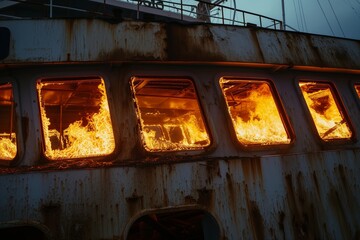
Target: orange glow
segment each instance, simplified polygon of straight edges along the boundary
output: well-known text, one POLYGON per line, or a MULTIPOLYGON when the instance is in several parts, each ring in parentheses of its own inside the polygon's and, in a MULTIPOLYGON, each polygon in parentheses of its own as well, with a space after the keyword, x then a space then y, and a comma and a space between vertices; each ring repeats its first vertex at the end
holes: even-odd
POLYGON ((263 81, 237 80, 230 80, 222 78, 220 82, 226 101, 231 118, 238 140, 245 145, 264 145, 285 144, 289 144, 291 140, 286 130, 278 109, 277 105, 272 95, 270 87, 267 82, 263 81))
POLYGON ((90 80, 60 81, 43 81, 38 83, 38 88, 43 131, 45 143, 45 155, 50 159, 55 160, 60 159, 79 158, 108 155, 114 151, 115 147, 114 137, 105 88, 104 81, 100 79, 96 78, 90 80))
POLYGON ((0 160, 11 160, 15 158, 17 151, 16 139, 16 135, 14 131, 14 112, 13 95, 12 84, 4 84, 0 86, 0 160))
POLYGON ((152 79, 132 78, 132 87, 137 105, 137 111, 141 126, 141 131, 145 147, 149 151, 166 151, 185 150, 203 148, 210 144, 209 134, 208 136, 197 99, 195 89, 191 81, 186 79, 174 79, 162 80, 152 79))
POLYGON ((14 133, 10 136, 6 136, 6 135, 10 135, 8 134, 4 134, 5 136, 4 136, 0 136, 0 159, 3 160, 11 160, 15 158, 17 152, 16 139, 15 133, 14 133))
POLYGON ((349 139, 352 135, 352 133, 334 97, 330 84, 323 83, 307 82, 300 82, 299 84, 303 94, 304 98, 309 109, 317 130, 319 135, 323 140, 342 139, 349 139))
POLYGON ((356 84, 355 87, 358 97, 360 98, 360 84, 356 84))

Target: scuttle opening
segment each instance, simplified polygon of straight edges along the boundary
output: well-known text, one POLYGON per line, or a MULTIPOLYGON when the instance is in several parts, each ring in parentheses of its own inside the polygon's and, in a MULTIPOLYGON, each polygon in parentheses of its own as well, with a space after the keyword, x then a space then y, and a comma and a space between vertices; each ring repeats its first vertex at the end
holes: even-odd
POLYGON ((0 229, 0 238, 4 240, 20 239, 31 240, 46 240, 47 238, 45 234, 42 231, 35 227, 31 226, 20 226, 18 227, 12 227, 0 229))
POLYGON ((197 240, 216 240, 220 239, 220 231, 219 226, 213 216, 202 210, 186 210, 182 211, 150 214, 141 217, 133 223, 128 233, 127 240, 161 240, 170 239, 174 240, 178 239, 197 240))

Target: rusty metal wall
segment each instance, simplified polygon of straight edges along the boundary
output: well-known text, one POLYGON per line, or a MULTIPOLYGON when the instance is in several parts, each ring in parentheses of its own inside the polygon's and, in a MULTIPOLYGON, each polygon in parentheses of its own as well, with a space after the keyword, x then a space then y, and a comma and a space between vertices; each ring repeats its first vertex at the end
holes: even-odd
POLYGON ((150 212, 162 209, 191 208, 206 209, 216 218, 222 232, 222 239, 358 239, 360 232, 359 162, 360 154, 359 149, 342 151, 324 152, 286 156, 234 159, 230 160, 220 159, 207 162, 183 163, 170 166, 166 164, 146 167, 121 167, 59 171, 31 172, 20 174, 1 175, 0 223, 8 221, 22 221, 25 225, 30 219, 49 227, 52 234, 61 239, 124 239, 129 223, 146 211, 150 212))
MULTIPOLYGON (((177 28, 190 33, 187 37, 204 46, 207 54, 190 57, 190 48, 185 51, 175 51, 182 41, 177 37, 172 40, 173 45, 163 48, 163 42, 153 41, 148 45, 144 44, 157 31, 162 40, 170 42, 160 31, 165 25, 154 23, 123 23, 116 25, 103 22, 83 20, 79 21, 55 20, 32 25, 33 21, 17 22, 21 28, 12 31, 12 45, 9 57, 1 63, 0 82, 13 82, 19 143, 19 154, 13 166, 0 165, 0 230, 5 227, 25 225, 38 227, 55 239, 125 239, 130 226, 138 217, 148 213, 185 209, 199 209, 207 211, 215 218, 219 226, 221 239, 360 239, 360 144, 357 140, 335 144, 323 144, 313 131, 298 88, 298 81, 302 79, 328 81, 335 84, 354 127, 355 133, 359 136, 360 103, 352 86, 359 81, 359 74, 303 71, 284 68, 260 68, 215 64, 224 61, 263 62, 272 66, 293 63, 298 65, 359 70, 359 42, 355 41, 308 35, 229 27, 197 26, 167 26, 167 34, 177 28), (46 161, 42 155, 42 143, 40 119, 36 93, 36 80, 45 77, 63 77, 68 76, 100 76, 104 78, 107 90, 117 146, 114 154, 104 159, 84 159, 77 161, 46 161), (186 76, 194 80, 212 139, 211 147, 202 151, 181 152, 162 154, 147 154, 141 145, 129 82, 131 76, 186 76), (243 149, 234 139, 226 113, 226 106, 219 88, 219 79, 223 76, 249 77, 253 79, 268 79, 273 82, 295 134, 295 142, 287 147, 257 149, 243 149), (224 43, 222 48, 215 49, 200 38, 209 29, 216 32, 216 41, 224 43), (112 55, 113 41, 129 46, 129 52, 116 51, 112 55), (170 60, 206 61, 205 55, 209 57, 208 63, 193 65, 179 62, 169 64, 170 60), (95 27, 102 37, 92 38, 82 33, 95 27), (119 29, 131 28, 132 37, 139 40, 129 41, 119 29), (59 36, 66 29, 71 29, 72 37, 65 42, 59 36), (105 64, 72 64, 72 61, 103 61, 105 64), (225 44, 238 45, 237 37, 244 45, 235 51, 225 44), (117 38, 108 39, 106 33, 110 27, 117 38), (313 46, 326 47, 324 52, 310 50, 313 46), (137 59, 155 61, 155 64, 132 61, 137 59), (254 33, 262 43, 253 45, 254 33), (59 34, 53 28, 53 24, 59 24, 59 34), (296 59, 288 52, 295 52, 299 55, 296 59), (212 51, 216 51, 213 58, 208 54, 212 51), (29 39, 19 37, 28 33, 29 39), (44 62, 57 62, 44 66, 44 62), (55 40, 49 42, 52 33, 55 40), (337 61, 342 55, 345 61, 337 61), (68 64, 58 62, 70 60, 68 64), (45 28, 49 34, 42 33, 45 28), (292 36, 298 40, 293 43, 292 36), (228 55, 223 58, 222 51, 228 55), (118 60, 123 63, 112 64, 118 60), (337 59, 330 57, 339 55, 337 59)), ((12 22, 0 22, 12 29, 12 22)))
POLYGON ((146 61, 176 61, 199 62, 228 62, 273 64, 291 66, 308 66, 360 70, 360 42, 356 40, 342 39, 301 33, 277 31, 258 28, 247 28, 232 26, 168 23, 141 22, 127 21, 116 24, 98 20, 68 20, 38 20, 0 21, 0 27, 8 27, 11 32, 10 55, 1 62, 4 64, 41 62, 45 63, 64 62, 87 62, 146 61))
MULTIPOLYGON (((208 211, 219 224, 221 239, 356 239, 360 237, 360 150, 358 141, 330 146, 320 144, 310 127, 311 123, 301 113, 302 105, 294 82, 287 80, 293 76, 293 71, 284 70, 279 72, 223 66, 203 66, 144 64, 132 64, 125 65, 56 66, 10 69, 1 72, 1 79, 14 82, 19 119, 28 119, 19 122, 24 144, 20 148, 19 167, 0 167, 0 228, 10 224, 35 226, 45 230, 56 239, 125 239, 130 226, 138 217, 148 213, 184 209, 199 209, 208 211), (41 135, 35 83, 40 77, 97 75, 105 78, 118 149, 110 158, 47 162, 41 157, 41 135), (139 140, 135 111, 131 98, 129 79, 137 74, 151 76, 188 76, 194 79, 208 125, 214 142, 211 148, 203 151, 157 154, 149 154, 144 151, 139 140), (286 148, 252 150, 240 148, 232 138, 230 125, 226 123, 226 108, 222 102, 218 82, 221 75, 232 76, 249 76, 273 81, 283 103, 296 136, 295 143, 286 148)), ((360 130, 356 123, 360 116, 359 107, 351 93, 351 84, 358 81, 357 76, 340 74, 297 72, 296 74, 307 79, 325 78, 335 83, 354 123, 356 132, 360 130)))

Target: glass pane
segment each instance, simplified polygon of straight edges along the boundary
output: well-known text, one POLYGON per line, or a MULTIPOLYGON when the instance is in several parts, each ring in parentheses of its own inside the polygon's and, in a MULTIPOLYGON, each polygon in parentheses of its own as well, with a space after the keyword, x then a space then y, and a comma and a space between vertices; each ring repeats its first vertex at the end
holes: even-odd
POLYGON ((37 86, 39 98, 45 146, 45 156, 52 160, 61 159, 78 158, 107 155, 113 152, 115 147, 114 136, 112 127, 104 81, 99 78, 84 79, 63 79, 45 80, 39 81, 37 86))
POLYGON ((11 160, 15 158, 17 151, 16 138, 16 134, 14 128, 15 123, 14 112, 13 91, 12 86, 9 82, 8 84, 1 84, 0 87, 0 160, 11 160))
POLYGON ((220 83, 228 108, 235 131, 239 142, 245 145, 266 145, 289 144, 291 139, 286 129, 278 108, 269 85, 266 81, 238 80, 220 78, 220 83))
POLYGON ((145 144, 145 148, 149 151, 166 151, 183 150, 204 148, 210 144, 210 139, 206 129, 193 83, 189 80, 185 79, 171 79, 165 80, 142 78, 132 78, 132 88, 137 105, 138 116, 140 120, 143 138, 145 144))
POLYGON ((344 139, 348 139, 352 137, 352 133, 347 122, 343 115, 343 111, 344 110, 340 109, 339 100, 335 98, 331 85, 326 83, 306 82, 300 82, 299 85, 307 105, 309 109, 318 133, 323 140, 344 139))
POLYGON ((360 84, 356 84, 355 87, 358 97, 360 98, 360 84))

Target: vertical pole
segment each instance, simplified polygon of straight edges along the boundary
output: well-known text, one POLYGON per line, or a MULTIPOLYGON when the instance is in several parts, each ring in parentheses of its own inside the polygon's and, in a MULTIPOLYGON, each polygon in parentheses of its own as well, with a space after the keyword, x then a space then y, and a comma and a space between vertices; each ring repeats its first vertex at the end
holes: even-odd
POLYGON ((224 13, 224 9, 222 5, 221 7, 222 11, 222 23, 225 24, 225 20, 224 22, 225 18, 224 13))
POLYGON ((237 11, 236 8, 236 0, 234 0, 234 8, 233 21, 233 25, 235 25, 236 11, 237 11))
MULTIPOLYGON (((11 102, 11 110, 10 115, 11 113, 10 120, 10 141, 12 141, 12 132, 13 128, 14 112, 14 102, 13 97, 12 95, 10 100, 11 102)), ((12 89, 11 90, 12 92, 12 89)))
POLYGON ((181 0, 181 4, 180 2, 181 6, 181 20, 183 20, 183 1, 181 0))
MULTIPOLYGON (((60 136, 60 140, 59 138, 60 142, 61 150, 64 149, 64 145, 65 139, 64 141, 63 126, 63 106, 61 103, 60 107, 59 128, 60 136)), ((62 99, 61 100, 62 102, 62 99)))
POLYGON ((50 18, 54 17, 53 16, 53 8, 52 10, 53 6, 53 0, 50 0, 50 7, 49 5, 50 9, 50 18))
POLYGON ((140 8, 139 10, 140 6, 141 0, 137 0, 137 20, 141 19, 140 18, 140 12, 139 14, 140 8))
POLYGON ((282 0, 282 12, 283 26, 283 30, 286 30, 286 26, 285 15, 285 5, 284 0, 282 0))

